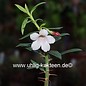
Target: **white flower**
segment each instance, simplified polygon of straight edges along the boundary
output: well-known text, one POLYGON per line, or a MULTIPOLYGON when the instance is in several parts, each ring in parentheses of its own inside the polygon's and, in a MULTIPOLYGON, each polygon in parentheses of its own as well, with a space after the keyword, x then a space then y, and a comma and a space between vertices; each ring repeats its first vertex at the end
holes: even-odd
POLYGON ((41 49, 45 52, 49 51, 50 49, 50 45, 48 44, 53 44, 55 42, 55 38, 53 36, 49 35, 48 36, 48 31, 44 29, 43 29, 39 31, 39 35, 38 33, 33 33, 30 35, 30 39, 34 41, 31 46, 31 48, 34 50, 38 50, 41 46, 41 49))

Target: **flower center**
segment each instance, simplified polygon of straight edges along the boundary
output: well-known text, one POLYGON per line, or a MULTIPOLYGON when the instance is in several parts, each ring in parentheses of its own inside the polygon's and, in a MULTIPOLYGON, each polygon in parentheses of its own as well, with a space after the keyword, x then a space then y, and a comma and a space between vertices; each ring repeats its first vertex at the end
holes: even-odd
POLYGON ((46 37, 44 35, 40 35, 39 37, 46 37))

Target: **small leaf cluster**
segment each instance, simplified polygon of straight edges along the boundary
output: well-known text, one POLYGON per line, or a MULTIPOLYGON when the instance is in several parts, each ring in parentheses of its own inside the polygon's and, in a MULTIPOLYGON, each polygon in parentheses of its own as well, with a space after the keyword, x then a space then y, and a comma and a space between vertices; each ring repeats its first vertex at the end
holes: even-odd
POLYGON ((43 4, 45 4, 45 2, 42 2, 33 7, 31 11, 29 10, 26 4, 25 3, 25 7, 19 6, 21 5, 15 4, 15 5, 18 9, 28 15, 30 17, 26 17, 23 22, 21 28, 21 32, 23 36, 24 32, 24 31, 27 24, 31 22, 36 26, 39 31, 42 27, 42 26, 46 25, 44 23, 39 26, 37 23, 37 21, 44 21, 41 19, 34 19, 33 17, 33 13, 36 9, 37 7, 43 4))

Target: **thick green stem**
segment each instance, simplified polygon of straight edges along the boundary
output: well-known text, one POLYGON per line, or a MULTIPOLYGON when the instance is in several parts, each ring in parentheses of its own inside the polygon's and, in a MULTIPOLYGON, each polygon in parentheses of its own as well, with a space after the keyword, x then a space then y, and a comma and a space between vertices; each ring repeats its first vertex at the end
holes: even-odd
POLYGON ((45 79, 44 86, 49 86, 49 59, 47 54, 45 57, 45 65, 46 63, 45 72, 45 79))

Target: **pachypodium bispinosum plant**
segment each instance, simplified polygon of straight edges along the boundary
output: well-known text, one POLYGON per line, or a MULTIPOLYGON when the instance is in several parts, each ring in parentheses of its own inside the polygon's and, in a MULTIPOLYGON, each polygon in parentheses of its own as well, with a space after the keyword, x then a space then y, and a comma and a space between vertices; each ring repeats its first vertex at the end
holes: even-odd
MULTIPOLYGON (((29 35, 30 37, 30 38, 32 41, 32 43, 21 43, 16 46, 19 47, 24 47, 28 50, 32 52, 36 51, 36 52, 44 58, 45 62, 45 64, 46 64, 48 65, 44 68, 45 67, 39 67, 40 70, 43 71, 44 75, 45 73, 45 77, 44 78, 40 78, 42 82, 43 80, 44 82, 44 86, 49 86, 49 76, 53 74, 50 74, 49 66, 50 60, 50 55, 52 55, 60 59, 62 59, 62 55, 66 54, 67 53, 79 51, 81 51, 81 49, 75 48, 77 49, 72 49, 61 52, 61 53, 56 50, 51 50, 50 45, 53 44, 54 46, 54 43, 60 40, 63 36, 68 35, 70 34, 66 33, 61 33, 53 31, 51 30, 57 30, 62 28, 63 27, 53 28, 48 28, 46 27, 46 23, 42 23, 40 26, 37 22, 39 20, 43 20, 41 19, 34 19, 33 14, 33 13, 38 6, 46 3, 44 2, 42 2, 33 7, 31 11, 29 9, 25 3, 25 7, 23 7, 17 4, 14 5, 20 10, 26 14, 27 14, 27 16, 24 20, 21 27, 21 31, 22 35, 24 34, 25 26, 31 22, 32 23, 36 26, 37 29, 36 32, 30 32, 26 35, 19 39, 22 39, 20 40, 27 38, 29 35)), ((30 61, 35 64, 38 63, 32 60, 30 61)))

